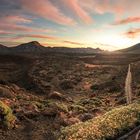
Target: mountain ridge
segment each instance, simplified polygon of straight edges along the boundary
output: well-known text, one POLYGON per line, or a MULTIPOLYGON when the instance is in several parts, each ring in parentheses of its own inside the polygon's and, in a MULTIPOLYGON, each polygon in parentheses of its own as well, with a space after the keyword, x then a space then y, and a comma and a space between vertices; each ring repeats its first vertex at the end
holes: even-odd
MULTIPOLYGON (((102 53, 100 52, 104 51, 99 48, 76 48, 60 47, 46 47, 40 44, 39 42, 35 41, 30 41, 32 42, 25 43, 12 47, 2 47, 9 50, 9 52, 19 52, 17 53, 22 52, 20 53, 25 52, 31 52, 29 53, 33 52, 38 53, 38 52, 40 53, 47 52, 51 52, 66 53, 102 53)), ((3 51, 1 50, 0 50, 1 53, 3 51)))
POLYGON ((139 54, 140 52, 140 43, 138 43, 134 45, 127 48, 115 51, 115 52, 124 53, 133 53, 131 54, 135 53, 133 54, 139 54))

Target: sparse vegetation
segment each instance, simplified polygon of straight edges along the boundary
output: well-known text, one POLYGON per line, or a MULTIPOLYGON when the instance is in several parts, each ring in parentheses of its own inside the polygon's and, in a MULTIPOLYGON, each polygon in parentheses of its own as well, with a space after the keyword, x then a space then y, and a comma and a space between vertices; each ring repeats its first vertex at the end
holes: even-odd
POLYGON ((134 127, 137 123, 140 123, 140 104, 135 103, 127 106, 123 106, 112 110, 108 112, 102 116, 99 116, 93 119, 86 122, 76 124, 72 126, 62 129, 60 138, 58 139, 61 140, 95 140, 112 139, 120 135, 134 127))
MULTIPOLYGON (((75 56, 68 56, 64 54, 50 55, 51 54, 34 55, 30 54, 30 55, 20 57, 16 56, 0 56, 0 63, 1 61, 0 70, 0 80, 2 81, 0 85, 1 101, 9 106, 14 112, 10 111, 12 115, 17 117, 19 127, 11 130, 4 136, 0 135, 0 139, 4 139, 11 140, 16 139, 20 139, 26 140, 29 135, 31 138, 42 139, 42 136, 50 134, 47 138, 55 137, 55 132, 60 130, 60 128, 65 127, 63 131, 67 130, 74 136, 75 131, 71 131, 76 130, 75 126, 78 126, 78 135, 80 132, 80 124, 83 130, 87 127, 87 130, 92 127, 90 122, 95 122, 95 117, 99 116, 99 117, 109 111, 113 108, 119 105, 123 105, 126 103, 125 101, 123 89, 124 88, 123 84, 125 79, 126 66, 122 65, 97 65, 84 63, 87 58, 79 58, 78 54, 75 56), (15 73, 11 73, 12 70, 15 73), (26 133, 26 127, 28 131, 26 133), (72 128, 72 130, 67 129, 72 128)), ((13 126, 12 123, 2 123, 1 127, 2 126, 13 126)), ((11 116, 7 115, 6 120, 10 120, 11 116)), ((69 136, 65 133, 62 133, 62 135, 69 136)), ((114 136, 114 132, 113 134, 112 133, 109 135, 114 136)), ((135 96, 139 96, 138 92, 135 96)), ((103 135, 99 130, 99 132, 103 137, 103 135)), ((104 124, 102 128, 106 127, 104 124)), ((125 131, 120 128, 119 130, 125 131)), ((0 131, 4 131, 2 128, 0 131)), ((88 59, 91 57, 89 55, 88 59)))

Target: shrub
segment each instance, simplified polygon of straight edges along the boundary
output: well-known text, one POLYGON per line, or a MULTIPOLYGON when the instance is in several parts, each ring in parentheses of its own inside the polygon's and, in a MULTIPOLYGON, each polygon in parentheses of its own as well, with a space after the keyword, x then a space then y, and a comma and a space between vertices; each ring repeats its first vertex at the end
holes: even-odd
POLYGON ((63 80, 60 84, 61 89, 65 90, 72 89, 74 85, 73 82, 73 81, 66 79, 67 80, 63 80))
POLYGON ((10 128, 14 127, 14 124, 16 120, 16 118, 12 113, 11 107, 10 109, 6 104, 4 104, 1 100, 0 103, 0 120, 1 124, 8 128, 10 128))
POLYGON ((53 109, 59 112, 65 112, 65 113, 69 112, 68 107, 67 105, 61 102, 55 102, 52 100, 46 100, 46 102, 45 106, 49 108, 53 109))
POLYGON ((33 101, 32 104, 34 105, 39 109, 44 109, 45 107, 45 105, 39 102, 35 101, 33 101))
POLYGON ((77 104, 73 104, 75 105, 71 105, 70 108, 71 110, 77 113, 83 113, 88 111, 85 107, 77 104))
POLYGON ((112 110, 108 112, 101 116, 99 116, 95 118, 85 122, 78 123, 74 125, 64 128, 61 130, 61 134, 59 138, 59 140, 103 140, 112 138, 113 139, 127 131, 132 128, 138 123, 140 122, 140 104, 136 103, 133 103, 133 104, 126 106, 122 106, 118 108, 112 110))

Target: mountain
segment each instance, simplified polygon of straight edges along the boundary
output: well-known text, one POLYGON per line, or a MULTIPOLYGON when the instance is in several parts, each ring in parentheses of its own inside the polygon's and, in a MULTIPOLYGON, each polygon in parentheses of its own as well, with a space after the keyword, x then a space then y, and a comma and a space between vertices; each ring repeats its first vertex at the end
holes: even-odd
POLYGON ((33 42, 25 43, 21 44, 17 46, 10 48, 13 50, 11 51, 18 52, 41 52, 45 50, 45 47, 40 44, 40 43, 36 41, 31 41, 33 42))
POLYGON ((9 51, 9 48, 1 44, 0 45, 0 52, 5 53, 9 51))
POLYGON ((140 43, 137 44, 132 46, 128 48, 122 49, 115 52, 126 53, 139 54, 140 54, 140 43))
POLYGON ((0 49, 4 49, 7 48, 7 47, 1 44, 0 45, 0 49))
POLYGON ((101 49, 97 48, 96 49, 92 48, 74 48, 60 47, 55 47, 48 49, 49 52, 53 52, 64 53, 89 53, 90 54, 95 53, 99 53, 103 52, 101 49))
POLYGON ((48 53, 46 52, 51 53, 79 53, 83 54, 86 53, 90 54, 97 53, 102 53, 103 51, 101 49, 97 48, 96 49, 92 48, 75 48, 59 47, 46 47, 42 45, 39 42, 35 41, 31 41, 33 42, 24 43, 14 47, 8 47, 1 45, 0 46, 0 53, 6 52, 11 53, 46 53, 44 52, 48 53))

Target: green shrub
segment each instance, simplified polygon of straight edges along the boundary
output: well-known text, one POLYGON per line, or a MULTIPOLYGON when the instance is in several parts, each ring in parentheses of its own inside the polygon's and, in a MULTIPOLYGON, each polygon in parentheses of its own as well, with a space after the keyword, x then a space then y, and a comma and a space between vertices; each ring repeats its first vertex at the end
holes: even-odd
POLYGON ((61 111, 66 113, 69 112, 68 107, 67 105, 61 102, 55 102, 52 100, 47 100, 45 106, 47 107, 56 109, 56 110, 61 112, 61 111))
POLYGON ((122 106, 118 108, 112 110, 108 112, 101 116, 99 116, 95 118, 85 122, 81 122, 71 126, 64 128, 61 130, 61 134, 59 138, 59 140, 103 140, 107 139, 112 138, 112 139, 122 134, 132 128, 138 123, 140 122, 140 104, 136 103, 133 103, 133 104, 126 106, 122 106))
POLYGON ((34 105, 39 109, 44 109, 45 105, 37 101, 33 101, 32 104, 34 105))
POLYGON ((69 112, 67 105, 66 105, 63 103, 54 103, 54 107, 55 107, 60 111, 67 113, 69 112))
POLYGON ((73 104, 75 105, 71 105, 70 108, 72 111, 79 113, 83 113, 88 111, 85 107, 77 104, 73 104))
POLYGON ((0 121, 2 125, 3 125, 8 128, 10 128, 14 127, 14 125, 16 118, 12 113, 11 107, 10 109, 6 104, 4 104, 1 100, 0 103, 0 120, 2 121, 0 121))

